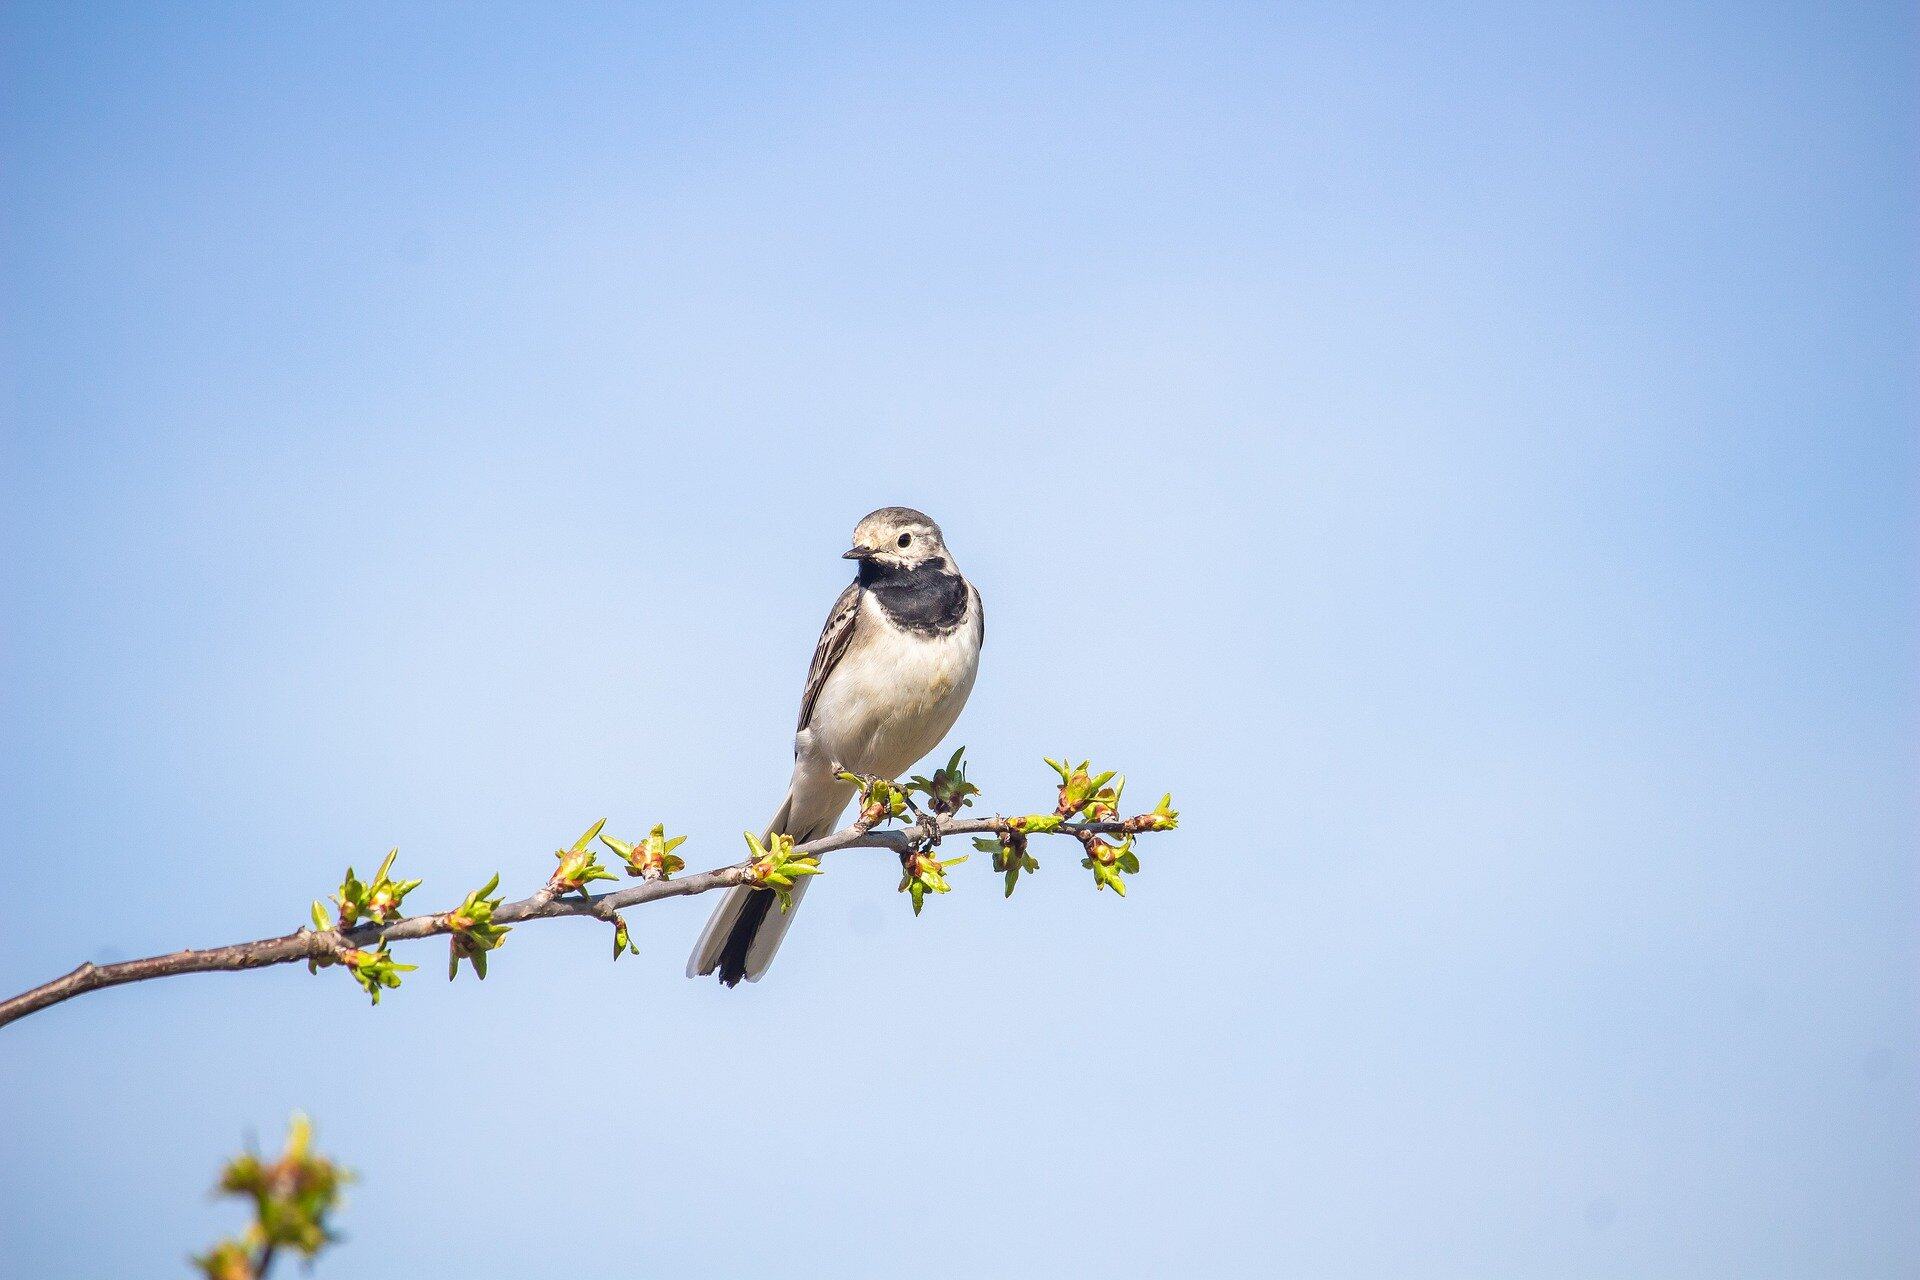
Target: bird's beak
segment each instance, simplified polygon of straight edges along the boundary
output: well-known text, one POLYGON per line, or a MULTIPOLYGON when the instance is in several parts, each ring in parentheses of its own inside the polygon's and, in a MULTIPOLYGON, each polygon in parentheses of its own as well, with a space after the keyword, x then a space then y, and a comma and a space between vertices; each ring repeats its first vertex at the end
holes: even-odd
POLYGON ((867 560, 878 554, 870 548, 856 545, 843 553, 842 559, 867 560))

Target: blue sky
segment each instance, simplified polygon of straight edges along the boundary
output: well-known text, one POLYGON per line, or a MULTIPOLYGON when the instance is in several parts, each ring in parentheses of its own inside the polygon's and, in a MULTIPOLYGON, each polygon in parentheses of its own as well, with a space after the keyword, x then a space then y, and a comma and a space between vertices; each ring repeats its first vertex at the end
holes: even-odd
POLYGON ((731 993, 678 976, 704 902, 636 912, 640 956, 611 966, 603 929, 553 924, 516 932, 484 985, 439 981, 440 950, 376 1010, 337 972, 201 976, 94 995, 0 1031, 0 1254, 22 1275, 166 1274, 238 1219, 205 1195, 221 1155, 302 1107, 361 1180, 321 1274, 1246 1275, 1874 1276, 1920 1269, 1915 871, 1914 29, 1900 6, 1228 6, 138 7, 9 5, 0 16, 4 438, 0 445, 0 987, 24 988, 78 962, 268 935, 391 845, 439 903, 499 871, 525 891, 590 820, 688 831, 694 862, 729 862, 779 799, 800 680, 856 518, 896 501, 934 513, 991 614, 981 679, 958 729, 990 805, 1024 811, 1046 798, 1045 754, 1093 755, 1184 810, 1123 902, 1098 894, 1063 850, 1010 902, 977 864, 915 921, 882 858, 835 860, 765 984, 731 993))

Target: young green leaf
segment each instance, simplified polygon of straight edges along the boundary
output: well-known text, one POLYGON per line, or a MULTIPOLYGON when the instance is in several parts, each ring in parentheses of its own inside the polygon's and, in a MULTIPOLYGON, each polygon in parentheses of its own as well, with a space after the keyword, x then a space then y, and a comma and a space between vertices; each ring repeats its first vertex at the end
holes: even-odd
POLYGON ((613 916, 614 932, 614 946, 613 957, 616 962, 626 953, 639 954, 639 949, 632 943, 625 919, 616 912, 613 916))
POLYGON ((687 840, 686 836, 666 837, 663 824, 655 824, 646 838, 634 844, 602 835, 598 838, 626 863, 626 875, 653 879, 667 879, 684 868, 685 861, 671 852, 687 840))
POLYGON ((906 788, 909 792, 918 791, 927 797, 929 807, 937 814, 950 815, 971 804, 973 796, 979 794, 979 788, 967 780, 962 747, 955 751, 945 766, 936 770, 932 778, 915 775, 906 788))
POLYGON ((915 916, 921 913, 925 896, 928 892, 943 894, 951 891, 951 886, 945 876, 946 869, 967 861, 970 855, 940 861, 929 851, 913 851, 901 856, 903 876, 897 891, 909 893, 915 916))
POLYGON ((450 982, 457 974, 460 961, 464 959, 470 963, 478 979, 485 980, 487 969, 487 953, 501 946, 512 927, 494 923, 493 914, 502 905, 503 897, 494 896, 501 877, 496 873, 483 887, 468 894, 461 904, 448 914, 447 921, 450 930, 448 975, 450 982))
POLYGON ((888 820, 902 817, 913 810, 910 789, 890 779, 844 771, 835 774, 839 780, 859 788, 858 805, 859 815, 858 820, 863 826, 871 827, 888 820))
POLYGON ((612 880, 617 878, 599 862, 597 852, 588 847, 599 834, 606 821, 604 818, 595 823, 567 849, 554 852, 559 864, 550 877, 549 886, 556 894, 578 893, 589 897, 586 886, 599 880, 612 880))
POLYGON ((391 957, 386 943, 382 941, 375 949, 348 948, 341 953, 339 962, 347 967, 352 977, 370 997, 372 1003, 378 1005, 383 990, 398 988, 401 984, 400 974, 418 969, 416 965, 396 963, 391 957))
MULTIPOLYGON (((333 900, 338 907, 336 927, 343 930, 352 928, 363 919, 385 924, 399 917, 404 897, 422 883, 419 879, 396 881, 389 875, 398 852, 396 847, 384 858, 371 882, 360 881, 350 865, 333 900)), ((316 903, 315 921, 319 921, 323 914, 316 903)))
POLYGON ((775 833, 764 845, 752 832, 744 832, 744 836, 752 854, 747 871, 746 883, 775 892, 781 912, 790 911, 792 904, 792 889, 799 878, 821 874, 818 855, 795 855, 792 836, 775 833))
POLYGON ((1120 844, 1089 837, 1082 840, 1088 855, 1082 860, 1082 866, 1092 871, 1097 889, 1112 888, 1117 895, 1124 897, 1126 893, 1125 875, 1137 873, 1139 869, 1138 857, 1133 848, 1134 837, 1128 834, 1120 844))
POLYGON ((1028 842, 1025 832, 1016 827, 1004 838, 976 838, 973 843, 977 850, 992 854, 993 869, 1004 874, 1004 897, 1011 897, 1022 873, 1038 871, 1039 863, 1028 851, 1028 842))

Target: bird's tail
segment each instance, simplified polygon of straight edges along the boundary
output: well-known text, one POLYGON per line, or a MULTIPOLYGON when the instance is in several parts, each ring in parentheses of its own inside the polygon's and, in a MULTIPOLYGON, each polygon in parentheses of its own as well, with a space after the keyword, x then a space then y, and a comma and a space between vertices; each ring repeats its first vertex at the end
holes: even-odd
MULTIPOLYGON (((756 981, 766 972, 797 911, 812 877, 801 877, 794 882, 787 911, 780 911, 773 891, 742 886, 729 890, 714 911, 696 943, 685 971, 691 979, 717 972, 721 983, 730 987, 742 980, 756 981)), ((825 819, 826 830, 791 831, 793 799, 791 791, 762 837, 763 844, 774 834, 791 834, 796 844, 830 833, 836 814, 825 819)))

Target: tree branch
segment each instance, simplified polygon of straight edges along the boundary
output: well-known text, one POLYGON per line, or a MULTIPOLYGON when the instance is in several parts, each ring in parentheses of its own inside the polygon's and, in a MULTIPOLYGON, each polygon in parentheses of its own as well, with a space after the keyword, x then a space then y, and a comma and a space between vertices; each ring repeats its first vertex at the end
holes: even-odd
MULTIPOLYGON (((302 961, 332 963, 349 950, 454 933, 449 911, 331 930, 305 929, 276 937, 213 948, 190 950, 102 965, 87 963, 60 977, 0 1003, 0 1026, 87 992, 113 986, 188 973, 244 970, 302 961)), ((652 871, 637 885, 606 893, 557 896, 552 882, 531 896, 496 908, 492 920, 502 925, 578 916, 609 922, 622 909, 667 898, 696 895, 745 883, 753 877, 752 860, 671 880, 652 871)), ((904 829, 873 830, 863 814, 863 820, 830 835, 793 848, 793 857, 813 857, 851 848, 883 848, 908 856, 948 836, 993 835, 1004 839, 1022 830, 1022 819, 1001 817, 962 819, 930 814, 904 829)), ((1066 822, 1040 833, 1072 836, 1091 850, 1101 835, 1127 836, 1165 827, 1136 820, 1066 822)))

